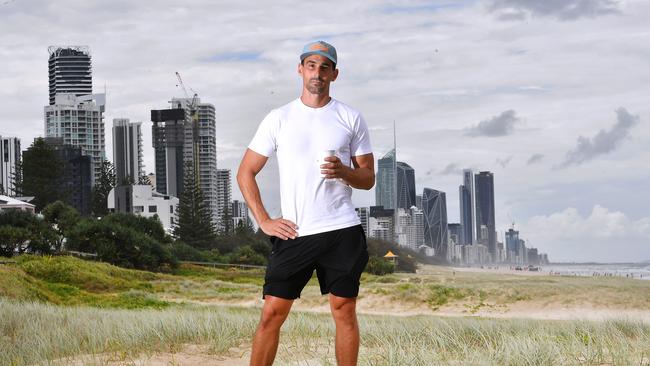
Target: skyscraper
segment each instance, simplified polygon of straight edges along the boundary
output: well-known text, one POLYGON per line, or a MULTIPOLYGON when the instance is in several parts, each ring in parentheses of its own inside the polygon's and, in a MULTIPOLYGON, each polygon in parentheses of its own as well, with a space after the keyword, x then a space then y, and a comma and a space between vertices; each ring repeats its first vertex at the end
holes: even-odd
POLYGON ((57 92, 53 104, 44 107, 45 133, 45 138, 63 138, 62 144, 81 148, 81 154, 90 157, 93 183, 100 174, 102 164, 105 159, 105 137, 103 113, 104 109, 104 95, 86 95, 78 96, 71 94, 57 92))
POLYGON ((440 258, 446 258, 446 254, 448 241, 448 233, 446 201, 446 194, 443 192, 428 188, 424 188, 422 202, 424 217, 424 243, 435 250, 435 255, 440 258))
POLYGON ((154 149, 155 161, 156 190, 160 193, 178 197, 182 189, 184 168, 183 149, 185 138, 186 122, 185 111, 180 108, 175 109, 151 110, 152 132, 152 144, 154 149))
POLYGON ((170 102, 172 109, 156 110, 151 110, 153 145, 155 154, 156 176, 156 187, 159 192, 174 196, 180 197, 182 190, 182 179, 185 173, 185 167, 188 163, 195 173, 203 195, 210 205, 214 222, 218 222, 224 208, 231 203, 221 201, 219 197, 216 143, 215 108, 212 104, 202 103, 196 98, 173 98, 170 102))
POLYGON ((92 94, 92 82, 91 59, 90 51, 88 46, 51 46, 48 48, 49 58, 48 62, 49 78, 49 105, 55 104, 55 95, 59 93, 68 93, 77 96, 88 95, 92 94))
POLYGON ((493 173, 485 171, 475 175, 475 191, 476 213, 476 234, 477 239, 481 244, 486 245, 490 254, 495 258, 496 252, 495 208, 494 185, 494 180, 493 173), (480 228, 484 226, 484 231, 480 228))
POLYGON ((519 252, 519 232, 511 228, 505 234, 505 241, 506 259, 512 263, 516 262, 515 259, 519 252))
POLYGON ((395 209, 396 205, 395 199, 396 191, 396 185, 395 172, 396 168, 395 149, 392 149, 381 158, 378 161, 378 167, 376 177, 376 185, 375 189, 376 201, 375 200, 377 206, 382 206, 387 209, 395 209))
POLYGON ((20 163, 21 154, 20 139, 13 137, 4 137, 0 136, 0 194, 5 194, 9 196, 16 196, 17 194, 15 185, 16 171, 16 164, 20 163))
POLYGON ((218 180, 217 159, 216 132, 216 115, 214 105, 207 103, 198 103, 197 108, 198 127, 197 146, 198 168, 200 187, 206 200, 210 201, 210 206, 215 216, 217 216, 222 208, 221 204, 226 205, 230 205, 231 198, 229 194, 227 201, 221 203, 218 192, 219 186, 218 180))
MULTIPOLYGON (((219 228, 223 228, 225 223, 222 222, 223 214, 226 209, 230 210, 231 200, 232 191, 231 184, 231 173, 230 169, 217 169, 217 187, 216 191, 217 201, 217 211, 219 214, 216 221, 219 228)), ((232 218, 232 211, 228 213, 232 218)))
POLYGON ((476 226, 476 212, 474 194, 475 196, 474 181, 474 177, 472 171, 466 168, 463 172, 463 184, 459 188, 461 236, 459 239, 461 244, 474 244, 476 236, 474 234, 476 226))
POLYGON ((127 119, 113 119, 112 137, 113 135, 113 156, 117 185, 121 185, 127 183, 137 183, 140 177, 144 175, 142 134, 141 129, 141 122, 131 122, 127 119))
POLYGON ((397 185, 397 208, 410 209, 411 207, 416 205, 416 197, 415 176, 414 169, 404 162, 396 161, 397 185))

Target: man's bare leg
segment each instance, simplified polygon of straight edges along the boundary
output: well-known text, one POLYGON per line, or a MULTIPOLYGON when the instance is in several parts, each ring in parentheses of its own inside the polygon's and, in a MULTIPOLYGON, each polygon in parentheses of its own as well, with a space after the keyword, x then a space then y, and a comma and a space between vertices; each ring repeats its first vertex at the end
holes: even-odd
POLYGON ((277 297, 266 295, 261 317, 259 324, 254 337, 252 348, 250 366, 268 366, 272 365, 278 348, 280 328, 286 319, 292 306, 293 300, 289 300, 277 297))
POLYGON ((336 338, 335 342, 336 348, 336 358, 338 366, 353 366, 357 365, 358 352, 359 348, 359 329, 356 314, 356 298, 346 298, 340 297, 330 294, 329 297, 330 308, 336 325, 336 338))

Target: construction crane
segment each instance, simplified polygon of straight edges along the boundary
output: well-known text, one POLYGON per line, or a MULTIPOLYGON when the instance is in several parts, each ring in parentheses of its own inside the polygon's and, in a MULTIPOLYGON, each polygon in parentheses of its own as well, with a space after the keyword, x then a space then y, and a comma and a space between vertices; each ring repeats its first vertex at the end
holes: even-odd
MULTIPOLYGON (((189 108, 192 112, 192 118, 199 118, 196 114, 198 101, 198 95, 194 90, 190 88, 190 89, 193 93, 189 106, 189 108)), ((180 86, 184 93, 186 99, 190 99, 189 95, 179 72, 175 72, 178 81, 178 85, 176 86, 180 86)))

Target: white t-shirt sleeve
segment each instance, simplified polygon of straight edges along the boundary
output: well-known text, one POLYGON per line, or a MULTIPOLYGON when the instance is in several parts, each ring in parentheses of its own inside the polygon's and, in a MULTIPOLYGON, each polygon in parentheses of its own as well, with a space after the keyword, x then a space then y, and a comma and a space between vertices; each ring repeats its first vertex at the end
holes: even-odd
POLYGON ((367 154, 372 153, 372 148, 371 146, 369 132, 365 121, 361 115, 359 114, 355 120, 354 129, 354 134, 350 146, 350 156, 358 156, 367 154))
POLYGON ((273 110, 266 116, 260 124, 255 135, 249 145, 248 148, 264 156, 269 157, 277 150, 276 136, 278 123, 279 123, 277 112, 273 110))

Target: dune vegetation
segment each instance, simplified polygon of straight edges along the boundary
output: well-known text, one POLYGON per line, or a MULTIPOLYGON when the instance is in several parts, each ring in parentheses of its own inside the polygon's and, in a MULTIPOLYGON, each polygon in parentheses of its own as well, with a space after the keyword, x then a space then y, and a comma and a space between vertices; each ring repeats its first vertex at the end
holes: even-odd
MULTIPOLYGON (((590 278, 551 276, 528 276, 454 271, 443 267, 426 267, 425 273, 413 274, 399 273, 383 276, 365 274, 359 303, 362 338, 361 365, 650 365, 650 324, 644 319, 628 317, 626 311, 648 311, 650 306, 650 282, 620 278, 590 278), (573 307, 586 310, 601 307, 621 315, 604 321, 570 320, 497 319, 490 316, 506 313, 513 307, 526 309, 535 306, 573 307), (456 317, 436 316, 456 312, 456 317)), ((18 256, 13 263, 0 265, 0 365, 65 364, 134 364, 144 356, 165 352, 174 354, 188 347, 200 346, 203 354, 216 359, 245 358, 259 316, 260 294, 263 270, 220 269, 183 265, 165 274, 119 268, 111 265, 70 257, 18 256)), ((283 329, 277 364, 294 364, 302 360, 314 360, 321 365, 334 364, 333 324, 326 310, 326 297, 318 296, 317 282, 311 281, 283 329)), ((177 359, 175 364, 189 364, 177 359)))

